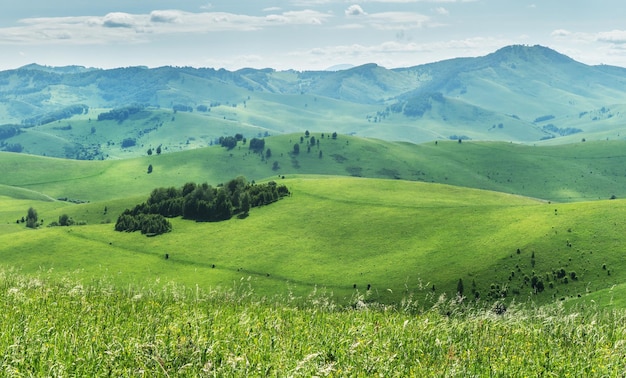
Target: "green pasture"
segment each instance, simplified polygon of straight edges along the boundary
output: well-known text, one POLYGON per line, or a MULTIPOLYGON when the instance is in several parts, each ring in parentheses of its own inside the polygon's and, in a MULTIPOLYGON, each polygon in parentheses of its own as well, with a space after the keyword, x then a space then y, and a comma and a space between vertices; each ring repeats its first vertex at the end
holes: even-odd
POLYGON ((446 185, 395 180, 303 175, 280 180, 293 192, 291 196, 274 204, 252 210, 249 217, 216 223, 203 223, 174 219, 172 233, 149 238, 138 233, 120 233, 113 230, 116 214, 148 198, 139 196, 125 199, 97 201, 78 205, 61 201, 49 202, 6 200, 12 210, 3 215, 1 236, 3 265, 31 274, 43 271, 63 273, 74 272, 85 281, 112 276, 119 285, 139 285, 174 282, 209 289, 231 287, 233 283, 246 282, 258 295, 267 296, 288 292, 304 295, 317 288, 330 292, 337 301, 345 303, 357 293, 367 293, 370 300, 396 303, 411 295, 419 295, 423 304, 443 294, 454 296, 459 278, 464 282, 464 295, 471 299, 478 297, 486 299, 495 287, 508 289, 506 298, 544 303, 581 296, 607 289, 624 281, 622 216, 626 202, 618 200, 557 204, 506 194, 446 185), (29 230, 14 220, 30 206, 34 206, 47 225, 64 213, 86 225, 29 230), (545 291, 535 295, 528 279, 538 276, 545 284, 545 291), (561 269, 576 273, 576 279, 563 280, 554 277, 553 272, 561 269))
POLYGON ((435 142, 418 145, 339 135, 335 140, 328 133, 310 133, 316 140, 314 147, 307 145, 310 139, 299 133, 265 138, 265 151, 261 154, 252 153, 241 141, 232 151, 216 146, 173 153, 165 150, 162 154, 120 160, 84 161, 54 159, 20 154, 0 153, 1 185, 24 188, 55 198, 65 197, 89 201, 98 201, 147 194, 154 188, 162 186, 181 186, 187 181, 206 182, 216 185, 243 174, 250 181, 297 174, 316 174, 394 179, 440 183, 516 194, 556 202, 573 202, 626 197, 626 142, 620 141, 581 142, 562 146, 534 146, 497 142, 435 142), (294 144, 299 144, 300 154, 293 154, 294 144), (153 173, 147 174, 148 165, 153 165, 153 173), (271 156, 266 156, 269 148, 271 156))

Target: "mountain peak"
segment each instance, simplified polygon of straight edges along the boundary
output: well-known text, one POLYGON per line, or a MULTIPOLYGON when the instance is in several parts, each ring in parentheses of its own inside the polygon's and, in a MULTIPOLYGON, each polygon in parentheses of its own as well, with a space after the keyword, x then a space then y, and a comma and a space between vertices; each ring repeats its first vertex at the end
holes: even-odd
POLYGON ((575 61, 571 58, 545 46, 537 45, 532 46, 526 45, 511 45, 502 48, 487 56, 487 57, 494 58, 499 61, 510 60, 518 60, 530 62, 559 63, 570 63, 575 61))

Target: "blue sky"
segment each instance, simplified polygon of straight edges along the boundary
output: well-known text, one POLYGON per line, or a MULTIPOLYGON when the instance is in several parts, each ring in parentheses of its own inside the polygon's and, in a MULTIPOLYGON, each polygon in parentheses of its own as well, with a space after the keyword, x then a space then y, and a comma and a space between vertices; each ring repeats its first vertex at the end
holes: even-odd
POLYGON ((544 45, 588 64, 608 64, 626 67, 626 8, 621 0, 366 0, 359 1, 329 0, 260 0, 248 1, 226 0, 111 0, 95 2, 80 0, 23 0, 4 7, 0 15, 0 69, 9 69, 32 63, 57 66, 71 64, 105 68, 141 65, 152 67, 168 65, 238 69, 244 67, 307 70, 318 70, 341 64, 375 63, 390 68, 411 66, 455 57, 484 55, 510 44, 544 45))

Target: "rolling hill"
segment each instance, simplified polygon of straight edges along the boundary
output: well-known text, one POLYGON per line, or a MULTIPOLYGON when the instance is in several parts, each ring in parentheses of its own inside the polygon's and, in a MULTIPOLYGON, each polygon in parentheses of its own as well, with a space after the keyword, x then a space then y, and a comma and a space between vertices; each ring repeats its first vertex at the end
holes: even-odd
POLYGON ((3 209, 0 236, 4 266, 17 267, 27 274, 62 274, 73 272, 86 281, 102 276, 113 277, 122 285, 172 281, 209 288, 229 286, 240 281, 262 296, 290 291, 304 297, 316 288, 329 290, 339 302, 348 303, 356 292, 368 295, 371 300, 394 303, 413 294, 424 300, 435 300, 440 294, 454 295, 459 278, 465 283, 466 295, 493 300, 506 294, 507 300, 549 302, 563 298, 593 298, 597 303, 610 304, 624 283, 622 260, 624 200, 624 142, 603 141, 539 147, 497 142, 446 142, 417 145, 339 135, 336 139, 313 133, 300 144, 300 133, 266 138, 266 147, 272 150, 272 157, 253 153, 241 145, 229 150, 218 146, 121 160, 79 161, 1 152, 0 203, 3 209), (154 238, 113 231, 113 223, 122 211, 144 201, 155 187, 181 186, 186 182, 224 183, 238 174, 259 182, 274 179, 288 186, 293 196, 268 206, 253 209, 249 218, 216 223, 199 223, 173 218, 173 232, 154 238), (46 225, 66 214, 82 226, 28 229, 16 221, 34 206, 46 225), (317 143, 307 152, 310 137, 320 138, 319 151, 317 143), (540 280, 544 288, 536 295, 533 288, 540 280), (294 143, 302 146, 299 154, 292 153, 294 143), (145 169, 152 163, 154 170, 149 175, 145 169))
POLYGON ((110 159, 140 155, 150 146, 160 146, 173 150, 186 150, 210 145, 222 136, 241 133, 246 137, 284 134, 308 130, 318 132, 328 131, 394 141, 421 142, 452 139, 510 141, 531 144, 560 144, 583 140, 619 140, 624 130, 623 110, 626 105, 626 68, 604 66, 587 66, 543 46, 509 46, 483 57, 463 58, 392 70, 372 64, 339 71, 306 72, 245 69, 233 72, 203 68, 177 67, 133 67, 108 70, 31 65, 15 70, 0 72, 0 125, 0 145, 3 150, 77 159, 110 159), (145 106, 142 111, 124 119, 97 121, 100 114, 134 104, 145 106), (122 148, 123 141, 128 138, 135 140, 135 146, 122 148))

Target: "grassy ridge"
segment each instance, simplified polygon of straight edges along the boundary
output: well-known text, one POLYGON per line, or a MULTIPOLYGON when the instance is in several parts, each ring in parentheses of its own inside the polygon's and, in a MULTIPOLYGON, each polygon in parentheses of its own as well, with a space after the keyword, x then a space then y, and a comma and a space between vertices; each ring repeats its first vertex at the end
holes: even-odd
POLYGON ((267 295, 288 289, 304 294, 317 285, 333 291, 340 302, 347 299, 371 284, 373 300, 394 303, 427 284, 437 293, 455 293, 457 281, 463 279, 467 296, 486 297, 503 289, 510 296, 544 302, 594 293, 594 300, 609 304, 621 286, 610 292, 605 290, 626 281, 620 256, 623 200, 555 204, 508 195, 431 184, 438 182, 523 194, 545 199, 567 201, 625 196, 623 142, 602 142, 553 147, 533 147, 499 143, 445 143, 416 145, 340 136, 336 141, 316 135, 321 142, 308 152, 305 137, 299 155, 289 154, 301 135, 288 135, 265 140, 273 155, 268 160, 242 146, 229 151, 219 147, 115 161, 73 161, 14 154, 0 154, 3 174, 0 181, 2 255, 4 263, 31 272, 51 268, 64 272, 78 270, 85 279, 113 273, 121 284, 140 284, 157 280, 209 287, 228 286, 234 281, 250 279, 260 294, 267 295), (174 233, 156 238, 114 233, 112 224, 123 210, 145 200, 153 187, 179 186, 188 181, 220 183, 240 174, 254 180, 272 176, 288 185, 294 196, 278 204, 254 210, 250 219, 203 225, 174 219, 174 233), (88 226, 30 231, 15 222, 33 205, 47 224, 64 214, 88 226), (535 297, 529 282, 536 276, 547 288, 535 297), (395 180, 341 178, 346 174, 390 178, 395 180), (63 198, 90 201, 80 205, 50 199, 63 198), (425 181, 429 184, 404 181, 396 178, 425 181), (155 167, 152 174, 145 172, 149 163, 155 167), (562 269, 567 277, 554 277, 562 269), (165 253, 172 255, 169 261, 162 259, 165 253), (336 176, 314 176, 320 172, 336 176), (271 169, 275 160, 280 169, 271 169))
POLYGON ((308 153, 307 139, 298 134, 266 138, 266 148, 271 149, 271 157, 267 158, 251 153, 245 144, 228 151, 220 146, 116 161, 71 161, 4 153, 0 154, 0 166, 5 173, 0 179, 0 184, 19 187, 43 193, 54 198, 65 197, 93 201, 101 201, 147 193, 158 186, 180 186, 188 181, 216 183, 224 182, 238 175, 243 175, 250 180, 260 180, 278 175, 307 174, 345 175, 378 178, 387 178, 440 183, 505 192, 560 202, 568 202, 626 197, 626 178, 624 142, 588 142, 562 146, 540 147, 491 142, 446 142, 418 145, 344 136, 339 136, 337 140, 330 139, 327 132, 322 140, 321 134, 312 134, 321 143, 312 147, 308 153), (300 144, 300 153, 295 156, 292 152, 295 143, 300 144), (148 165, 153 165, 153 174, 146 174, 148 165))
POLYGON ((391 180, 311 176, 303 176, 282 180, 294 195, 270 206, 254 209, 249 218, 217 223, 199 223, 173 219, 173 233, 153 238, 113 231, 113 225, 97 222, 124 208, 125 200, 75 205, 59 202, 50 203, 39 211, 41 217, 53 220, 65 212, 78 221, 88 219, 88 226, 48 228, 32 231, 12 223, 5 225, 13 231, 0 236, 4 264, 32 272, 51 269, 60 273, 74 271, 85 280, 112 274, 120 285, 142 285, 147 282, 176 282, 208 288, 226 287, 247 279, 258 294, 270 296, 277 292, 293 291, 301 296, 317 287, 331 291, 337 301, 346 303, 357 292, 365 292, 370 284, 369 299, 383 302, 397 302, 428 287, 430 296, 455 293, 459 277, 465 282, 465 295, 472 298, 476 290, 485 299, 490 292, 492 284, 508 288, 508 296, 545 302, 607 289, 624 281, 626 272, 621 256, 624 200, 554 205, 522 197, 442 185, 391 180), (546 284, 546 291, 534 296, 528 280, 536 275, 546 284), (566 283, 553 277, 553 272, 562 268, 578 277, 566 283), (102 214, 107 202, 109 214, 102 214))
POLYGON ((453 301, 440 300, 436 307, 428 312, 415 314, 410 301, 397 308, 369 307, 360 302, 356 309, 339 309, 322 293, 313 293, 305 298, 306 306, 297 306, 292 298, 253 299, 245 286, 238 285, 227 291, 190 290, 179 285, 122 290, 101 280, 85 286, 67 277, 53 284, 45 274, 28 279, 12 271, 2 270, 0 274, 0 360, 4 374, 11 376, 184 376, 382 376, 522 376, 533 375, 618 377, 623 373, 623 361, 626 351, 623 340, 626 336, 624 312, 589 309, 566 312, 557 306, 533 310, 510 308, 503 317, 487 311, 459 306, 453 301))

